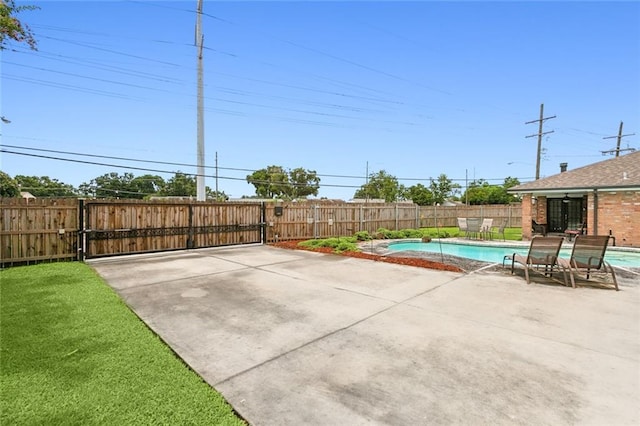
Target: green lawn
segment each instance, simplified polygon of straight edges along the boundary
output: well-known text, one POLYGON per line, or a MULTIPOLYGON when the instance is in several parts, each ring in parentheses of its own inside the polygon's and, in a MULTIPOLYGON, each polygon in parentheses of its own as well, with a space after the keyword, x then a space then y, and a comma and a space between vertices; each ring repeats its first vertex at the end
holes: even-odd
POLYGON ((0 271, 0 424, 105 424, 152 425, 219 424, 240 425, 245 423, 236 416, 221 396, 192 371, 153 333, 141 322, 91 268, 81 263, 56 263, 12 268, 0 271))
MULTIPOLYGON (((428 228, 421 228, 421 230, 426 231, 430 235, 434 237, 438 235, 438 231, 441 236, 444 232, 451 237, 464 237, 464 232, 460 232, 459 227, 444 227, 437 229, 433 227, 428 228)), ((510 241, 522 241, 522 227, 515 227, 513 228, 505 228, 505 240, 510 241)), ((497 233, 494 233, 493 237, 495 241, 502 239, 502 235, 497 235, 497 233)))

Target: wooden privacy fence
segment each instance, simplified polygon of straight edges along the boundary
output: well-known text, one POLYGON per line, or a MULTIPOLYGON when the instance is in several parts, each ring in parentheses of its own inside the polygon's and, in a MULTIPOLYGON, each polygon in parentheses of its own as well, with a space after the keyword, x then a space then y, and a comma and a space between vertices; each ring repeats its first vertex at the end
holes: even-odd
POLYGON ((41 199, 1 198, 0 203, 2 210, 0 217, 0 266, 44 261, 71 260, 105 256, 243 244, 342 236, 350 236, 359 231, 367 231, 372 234, 381 228, 393 230, 426 227, 457 227, 457 217, 493 218, 496 226, 506 221, 508 227, 521 227, 521 204, 477 206, 419 206, 411 204, 324 202, 320 201, 215 203, 205 202, 171 201, 41 199))
POLYGON ((381 228, 395 230, 428 227, 458 227, 457 217, 465 217, 492 218, 496 227, 506 221, 508 227, 521 227, 521 204, 472 206, 421 206, 403 203, 376 203, 366 204, 319 202, 270 202, 266 208, 266 231, 267 241, 307 239, 341 236, 350 236, 359 231, 368 231, 371 235, 381 228))
POLYGON ((78 240, 78 199, 39 199, 1 198, 0 203, 2 210, 0 214, 0 266, 11 264, 27 264, 33 262, 60 260, 72 260, 77 258, 78 240))

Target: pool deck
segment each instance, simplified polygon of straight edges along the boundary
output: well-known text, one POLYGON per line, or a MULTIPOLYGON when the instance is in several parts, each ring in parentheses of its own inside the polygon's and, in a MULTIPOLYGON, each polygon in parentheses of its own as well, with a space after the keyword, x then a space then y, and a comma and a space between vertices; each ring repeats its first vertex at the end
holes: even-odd
POLYGON ((640 283, 620 280, 620 291, 582 287, 575 289, 539 280, 528 286, 523 278, 505 273, 454 273, 346 257, 257 245, 99 259, 88 262, 141 318, 201 377, 220 392, 251 425, 385 425, 442 424, 475 425, 578 424, 607 425, 640 424, 640 283))

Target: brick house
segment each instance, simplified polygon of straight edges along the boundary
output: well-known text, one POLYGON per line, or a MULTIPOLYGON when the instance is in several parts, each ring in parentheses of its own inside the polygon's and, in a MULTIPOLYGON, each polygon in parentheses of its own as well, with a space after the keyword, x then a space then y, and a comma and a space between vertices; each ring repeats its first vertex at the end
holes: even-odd
POLYGON ((590 235, 613 235, 616 246, 640 247, 640 150, 569 171, 566 163, 561 163, 561 173, 513 187, 508 191, 522 196, 522 209, 523 239, 531 239, 533 232, 532 227, 523 225, 531 223, 533 219, 539 224, 544 224, 547 233, 563 234, 568 230, 581 230, 586 225, 583 232, 590 235))

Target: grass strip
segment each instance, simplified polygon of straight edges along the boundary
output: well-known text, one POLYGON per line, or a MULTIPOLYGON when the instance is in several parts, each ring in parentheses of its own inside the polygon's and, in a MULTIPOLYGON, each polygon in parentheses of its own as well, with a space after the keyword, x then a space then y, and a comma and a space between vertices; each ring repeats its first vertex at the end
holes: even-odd
MULTIPOLYGON (((451 237, 464 237, 466 234, 457 227, 443 227, 439 228, 431 227, 419 228, 425 232, 429 235, 433 237, 437 237, 439 233, 447 235, 451 237)), ((514 227, 510 228, 504 228, 504 236, 506 241, 522 241, 522 227, 514 227)), ((494 232, 493 237, 497 242, 503 237, 494 232)))
POLYGON ((170 425, 205 424, 244 425, 220 395, 191 370, 152 332, 129 309, 91 268, 81 263, 57 263, 12 268, 0 271, 0 424, 89 424, 170 425))

